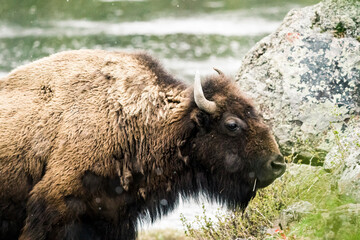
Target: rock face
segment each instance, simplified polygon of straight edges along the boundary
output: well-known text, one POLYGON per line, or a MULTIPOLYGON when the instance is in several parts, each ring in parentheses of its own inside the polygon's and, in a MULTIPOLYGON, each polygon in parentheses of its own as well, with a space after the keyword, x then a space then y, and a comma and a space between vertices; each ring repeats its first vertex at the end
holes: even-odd
POLYGON ((323 158, 336 142, 334 131, 340 132, 345 129, 349 120, 360 113, 360 2, 351 0, 326 0, 314 6, 290 11, 277 31, 260 41, 245 57, 242 65, 237 76, 237 80, 242 89, 252 97, 267 121, 272 125, 283 151, 288 154, 294 154, 303 161, 316 162, 323 158))

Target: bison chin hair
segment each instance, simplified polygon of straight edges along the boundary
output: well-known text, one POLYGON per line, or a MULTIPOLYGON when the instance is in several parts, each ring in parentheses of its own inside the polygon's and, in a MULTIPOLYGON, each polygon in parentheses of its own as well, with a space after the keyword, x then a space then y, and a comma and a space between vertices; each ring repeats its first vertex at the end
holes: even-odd
POLYGON ((184 192, 185 197, 192 196, 198 197, 200 194, 205 195, 210 202, 214 202, 227 207, 230 210, 234 210, 239 208, 244 211, 250 201, 250 200, 256 196, 256 188, 254 185, 254 179, 239 179, 239 173, 228 174, 230 173, 207 173, 197 173, 195 177, 196 181, 196 185, 197 191, 193 191, 190 195, 189 192, 184 192))

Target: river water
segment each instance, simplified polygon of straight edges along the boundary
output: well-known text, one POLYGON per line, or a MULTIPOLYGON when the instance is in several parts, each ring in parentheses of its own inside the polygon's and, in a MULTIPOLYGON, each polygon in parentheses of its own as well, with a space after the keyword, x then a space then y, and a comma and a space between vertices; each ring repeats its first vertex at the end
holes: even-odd
MULTIPOLYGON (((291 9, 314 4, 318 2, 314 0, 194 0, 26 0, 1 0, 0 7, 0 76, 3 76, 16 67, 56 52, 73 49, 99 49, 133 51, 139 49, 145 50, 160 59, 163 64, 169 71, 190 84, 197 69, 203 74, 213 73, 212 67, 216 67, 229 75, 234 75, 239 67, 243 56, 256 42, 276 29, 287 12, 291 9)), ((182 228, 179 215, 183 213, 187 219, 192 220, 202 212, 201 204, 192 201, 188 203, 181 203, 179 208, 169 216, 151 226, 145 224, 143 228, 182 228)), ((213 216, 220 206, 207 203, 204 198, 199 202, 205 202, 209 217, 213 216)))

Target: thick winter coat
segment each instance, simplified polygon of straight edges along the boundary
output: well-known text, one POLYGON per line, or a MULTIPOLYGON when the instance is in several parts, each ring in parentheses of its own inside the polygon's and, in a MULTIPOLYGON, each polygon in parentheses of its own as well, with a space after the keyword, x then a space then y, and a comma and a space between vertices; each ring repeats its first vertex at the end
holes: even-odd
POLYGON ((195 80, 195 86, 188 86, 172 77, 151 57, 142 53, 133 54, 95 50, 83 50, 59 53, 18 68, 0 81, 0 239, 40 240, 45 239, 134 239, 136 235, 136 226, 139 219, 149 216, 152 220, 174 208, 180 194, 185 197, 203 192, 210 198, 232 207, 237 206, 245 207, 251 198, 255 196, 256 189, 267 186, 284 172, 285 166, 274 137, 254 108, 253 104, 240 91, 235 83, 218 70, 218 74, 205 78, 202 85, 198 75, 195 80))

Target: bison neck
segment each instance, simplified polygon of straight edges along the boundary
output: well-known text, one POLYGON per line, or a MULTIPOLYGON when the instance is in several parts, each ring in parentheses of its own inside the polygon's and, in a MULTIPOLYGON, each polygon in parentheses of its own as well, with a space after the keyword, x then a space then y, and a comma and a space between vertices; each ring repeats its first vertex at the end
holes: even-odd
MULTIPOLYGON (((177 87, 161 88, 158 86, 152 91, 145 91, 142 96, 136 99, 127 105, 122 105, 117 114, 117 119, 116 123, 118 127, 117 141, 119 144, 114 155, 116 159, 116 174, 120 179, 121 186, 124 190, 121 194, 130 196, 127 198, 132 199, 130 205, 137 209, 136 212, 141 213, 148 212, 153 220, 160 214, 164 213, 172 209, 176 205, 179 193, 183 193, 183 185, 191 184, 190 169, 187 165, 188 157, 181 154, 181 150, 189 141, 193 132, 194 124, 190 119, 190 113, 194 103, 189 100, 192 93, 191 89, 186 89, 182 86, 177 87)), ((129 201, 124 208, 129 209, 129 201)))

